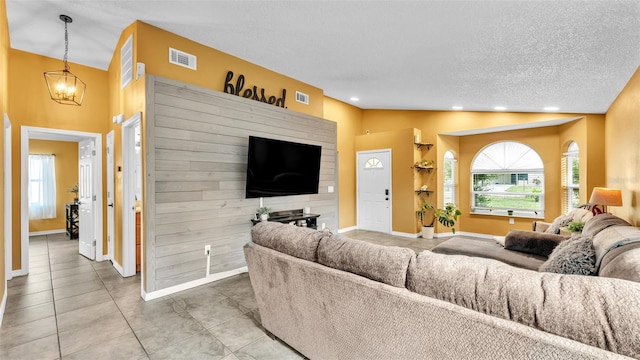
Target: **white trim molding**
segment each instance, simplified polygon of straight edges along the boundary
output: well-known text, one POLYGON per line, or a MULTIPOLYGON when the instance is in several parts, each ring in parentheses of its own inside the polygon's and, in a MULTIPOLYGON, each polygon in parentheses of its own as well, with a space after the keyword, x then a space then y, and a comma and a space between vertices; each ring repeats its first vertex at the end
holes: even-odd
POLYGON ((141 295, 144 300, 147 301, 155 299, 175 293, 186 290, 209 283, 230 277, 239 274, 248 272, 248 268, 246 266, 240 268, 210 275, 206 277, 185 283, 170 287, 148 293, 141 289, 141 295))
POLYGON ((51 235, 55 234, 66 233, 66 229, 57 229, 53 230, 48 230, 32 232, 29 233, 29 236, 34 236, 51 235))

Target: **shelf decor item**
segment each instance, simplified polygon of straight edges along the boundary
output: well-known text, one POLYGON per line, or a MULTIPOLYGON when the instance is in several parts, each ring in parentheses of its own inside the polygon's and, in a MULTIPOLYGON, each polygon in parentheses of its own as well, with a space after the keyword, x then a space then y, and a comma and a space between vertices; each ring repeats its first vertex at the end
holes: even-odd
POLYGON ((267 207, 261 207, 256 210, 257 212, 260 216, 260 220, 263 221, 267 221, 269 217, 269 215, 272 211, 272 209, 267 207))
POLYGON ((74 198, 73 200, 75 204, 77 204, 79 200, 78 197, 79 190, 79 186, 77 182, 72 188, 67 189, 67 193, 68 192, 74 193, 74 198))

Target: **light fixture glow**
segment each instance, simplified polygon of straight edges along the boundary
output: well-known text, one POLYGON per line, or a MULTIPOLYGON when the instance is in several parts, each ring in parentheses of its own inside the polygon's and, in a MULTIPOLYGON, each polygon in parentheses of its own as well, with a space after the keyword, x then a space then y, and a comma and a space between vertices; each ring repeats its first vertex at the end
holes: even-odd
POLYGON ((68 48, 68 34, 67 25, 72 22, 72 18, 66 15, 59 15, 59 19, 65 23, 65 49, 63 61, 64 66, 63 70, 44 72, 44 76, 51 99, 61 104, 81 106, 86 88, 86 84, 76 76, 70 72, 67 60, 68 48))
POLYGON ((506 107, 504 106, 496 106, 495 105, 494 110, 498 111, 502 111, 506 110, 506 107))
POLYGON ((462 110, 464 109, 463 106, 452 106, 452 109, 455 110, 462 110))
POLYGON ((355 102, 359 101, 359 98, 357 97, 350 97, 350 100, 355 102))
POLYGON ((553 106, 549 106, 547 107, 543 107, 544 111, 557 111, 560 109, 557 107, 553 106))

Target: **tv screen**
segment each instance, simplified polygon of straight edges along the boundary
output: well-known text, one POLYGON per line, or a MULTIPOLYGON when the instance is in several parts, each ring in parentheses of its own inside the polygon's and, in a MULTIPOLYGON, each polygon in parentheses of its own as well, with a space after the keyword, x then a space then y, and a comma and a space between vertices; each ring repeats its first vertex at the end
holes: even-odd
POLYGON ((246 191, 246 198, 268 197, 307 194, 317 194, 319 181, 321 146, 304 144, 265 138, 249 136, 246 191))

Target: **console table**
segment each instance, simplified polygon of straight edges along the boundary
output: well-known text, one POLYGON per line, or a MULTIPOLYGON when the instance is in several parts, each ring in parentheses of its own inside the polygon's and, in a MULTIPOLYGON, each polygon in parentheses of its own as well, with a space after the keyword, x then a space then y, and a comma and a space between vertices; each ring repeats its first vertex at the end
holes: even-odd
MULTIPOLYGON (((298 209, 294 210, 289 210, 273 212, 269 214, 268 221, 273 221, 282 223, 286 223, 298 226, 307 227, 317 229, 317 218, 321 216, 317 214, 304 214, 303 209, 298 209)), ((250 219, 254 226, 262 220, 250 219)), ((255 217, 258 217, 257 213, 255 217)))
POLYGON ((71 239, 77 239, 79 235, 79 213, 78 215, 79 208, 78 204, 72 203, 66 203, 66 235, 71 239))

